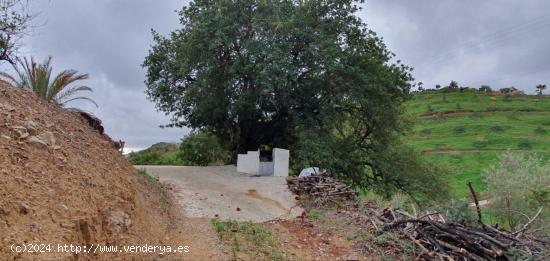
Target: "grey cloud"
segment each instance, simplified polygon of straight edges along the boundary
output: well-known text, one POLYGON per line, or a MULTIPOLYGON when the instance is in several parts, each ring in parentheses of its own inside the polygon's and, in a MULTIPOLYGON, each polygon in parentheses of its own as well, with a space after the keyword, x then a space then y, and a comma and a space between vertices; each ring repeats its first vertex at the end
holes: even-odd
POLYGON ((465 85, 478 86, 482 84, 489 84, 495 87, 514 86, 533 92, 535 84, 550 80, 550 53, 544 50, 550 43, 550 2, 542 0, 522 1, 505 0, 477 1, 470 0, 466 1, 388 1, 367 1, 362 16, 371 28, 384 37, 387 44, 404 62, 415 67, 415 75, 418 81, 424 82, 426 87, 432 87, 436 84, 445 84, 454 79, 465 85))
POLYGON ((95 1, 79 1, 58 0, 54 1, 35 1, 31 2, 34 11, 40 15, 34 21, 38 25, 33 34, 25 40, 25 53, 31 54, 40 60, 52 54, 54 70, 71 68, 90 75, 90 79, 82 83, 94 88, 94 93, 88 95, 100 105, 98 109, 84 102, 78 102, 70 105, 88 110, 101 118, 108 134, 113 138, 125 140, 128 147, 143 148, 159 141, 177 141, 189 130, 183 129, 160 129, 159 125, 167 124, 170 120, 162 113, 156 112, 154 105, 145 99, 144 71, 141 65, 152 42, 151 27, 162 33, 168 33, 179 25, 178 18, 175 11, 184 5, 185 1, 168 0, 158 1, 105 0, 95 1))

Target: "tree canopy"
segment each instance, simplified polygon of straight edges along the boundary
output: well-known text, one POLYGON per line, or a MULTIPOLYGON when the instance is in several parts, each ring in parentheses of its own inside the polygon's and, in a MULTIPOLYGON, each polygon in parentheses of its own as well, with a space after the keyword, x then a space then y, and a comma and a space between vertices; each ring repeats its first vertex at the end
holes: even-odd
POLYGON ((28 11, 28 1, 23 0, 0 0, 0 61, 7 61, 12 64, 16 64, 14 52, 17 50, 19 41, 27 31, 30 22, 32 18, 28 11))
POLYGON ((143 65, 147 70, 147 96, 160 110, 172 116, 171 126, 183 126, 195 129, 207 129, 225 141, 234 153, 258 149, 260 145, 266 145, 290 148, 297 167, 314 164, 331 169, 336 174, 341 174, 356 184, 367 185, 383 179, 384 173, 394 172, 396 180, 399 169, 381 163, 399 154, 392 149, 399 146, 397 137, 406 127, 402 120, 403 103, 408 97, 413 84, 411 69, 398 61, 392 62, 393 54, 387 49, 382 40, 355 15, 362 1, 344 0, 322 1, 272 1, 250 0, 237 1, 223 0, 218 1, 194 0, 179 12, 182 27, 165 37, 153 31, 155 41, 143 65))

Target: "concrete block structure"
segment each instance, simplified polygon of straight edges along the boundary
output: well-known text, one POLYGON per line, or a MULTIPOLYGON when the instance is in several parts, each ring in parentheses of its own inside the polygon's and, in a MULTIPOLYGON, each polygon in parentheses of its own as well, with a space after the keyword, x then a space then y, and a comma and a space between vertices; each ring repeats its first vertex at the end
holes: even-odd
POLYGON ((248 151, 247 154, 238 154, 237 163, 237 171, 239 172, 257 175, 268 176, 281 176, 285 177, 288 176, 289 160, 289 150, 277 148, 272 149, 272 161, 260 161, 260 151, 248 151))
POLYGON ((289 150, 288 150, 277 148, 273 149, 273 175, 276 176, 281 176, 285 177, 288 176, 289 166, 289 150))
POLYGON ((252 174, 259 174, 260 165, 259 156, 259 151, 248 151, 247 154, 238 154, 237 163, 237 171, 240 172, 252 174))

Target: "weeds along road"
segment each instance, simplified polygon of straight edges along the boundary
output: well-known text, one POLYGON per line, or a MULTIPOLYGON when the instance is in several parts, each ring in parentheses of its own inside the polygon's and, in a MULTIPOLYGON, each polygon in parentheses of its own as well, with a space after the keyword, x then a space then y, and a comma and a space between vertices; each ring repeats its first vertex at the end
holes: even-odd
POLYGON ((288 219, 301 215, 302 209, 296 206, 296 200, 287 187, 285 177, 255 176, 236 172, 236 166, 210 166, 206 167, 184 166, 135 166, 139 169, 144 169, 153 176, 159 177, 160 181, 171 184, 174 188, 174 193, 186 216, 192 218, 213 218, 217 217, 223 220, 229 220, 261 222, 276 219, 288 219))

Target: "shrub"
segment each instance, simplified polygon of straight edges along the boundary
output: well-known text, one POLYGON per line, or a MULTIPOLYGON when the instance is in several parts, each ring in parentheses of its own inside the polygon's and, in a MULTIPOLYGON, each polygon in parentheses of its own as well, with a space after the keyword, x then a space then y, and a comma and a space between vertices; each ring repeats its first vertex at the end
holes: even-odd
POLYGON ((537 134, 546 134, 547 132, 547 131, 544 127, 540 126, 537 126, 534 131, 537 134))
POLYGON ((501 126, 499 125, 495 125, 491 127, 491 131, 496 132, 503 132, 504 130, 505 129, 501 126))
POLYGON ((482 137, 478 137, 473 143, 473 146, 476 148, 480 149, 484 148, 488 146, 489 142, 486 138, 482 137))
POLYGON ((427 108, 427 112, 431 113, 432 112, 434 111, 433 107, 430 105, 428 105, 427 108))
POLYGON ((482 85, 479 89, 479 92, 487 93, 492 92, 492 88, 491 90, 490 86, 486 85, 482 85))
POLYGON ((454 128, 453 129, 454 134, 460 134, 465 132, 466 130, 465 126, 459 125, 461 126, 457 126, 454 128))
POLYGON ((422 131, 421 129, 419 133, 420 135, 421 136, 426 137, 430 135, 431 134, 431 130, 429 129, 422 129, 422 131))
POLYGON ((500 222, 504 222, 510 228, 516 228, 519 224, 528 222, 527 217, 533 217, 540 207, 543 207, 543 213, 532 223, 531 228, 535 229, 546 229, 547 233, 549 228, 544 226, 550 223, 550 180, 550 164, 543 164, 541 159, 533 155, 526 156, 521 154, 505 153, 500 157, 498 165, 490 169, 486 170, 483 174, 487 187, 485 194, 489 198, 491 203, 488 208, 489 213, 495 216, 500 222))
POLYGON ((521 140, 518 145, 518 148, 523 149, 529 149, 531 148, 531 144, 529 140, 524 138, 524 139, 521 140))
POLYGON ((511 114, 507 114, 507 118, 510 120, 517 120, 520 118, 515 114, 517 113, 509 113, 511 114))
POLYGON ((478 119, 482 118, 482 114, 479 112, 475 112, 471 114, 468 116, 472 119, 478 119))
POLYGON ((134 165, 162 165, 158 163, 161 161, 160 160, 160 153, 159 153, 155 151, 147 150, 142 150, 144 151, 132 152, 128 154, 128 160, 134 165))
POLYGON ((224 164, 228 162, 230 158, 230 153, 224 148, 215 135, 207 131, 198 131, 196 132, 192 132, 182 140, 180 147, 180 157, 186 165, 193 165, 206 166, 212 163, 219 164, 224 164))
POLYGON ((476 219, 475 215, 469 207, 469 202, 463 199, 456 200, 454 199, 450 201, 449 205, 445 207, 444 212, 448 220, 452 222, 467 223, 473 223, 476 219))
POLYGON ((437 112, 439 113, 436 113, 436 119, 440 121, 442 121, 446 120, 447 116, 446 117, 445 113, 441 112, 437 112))

